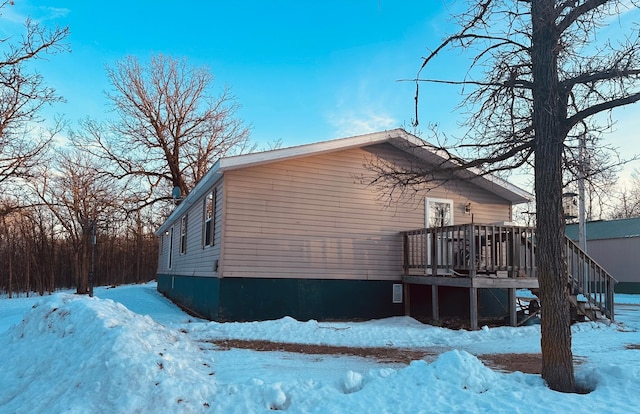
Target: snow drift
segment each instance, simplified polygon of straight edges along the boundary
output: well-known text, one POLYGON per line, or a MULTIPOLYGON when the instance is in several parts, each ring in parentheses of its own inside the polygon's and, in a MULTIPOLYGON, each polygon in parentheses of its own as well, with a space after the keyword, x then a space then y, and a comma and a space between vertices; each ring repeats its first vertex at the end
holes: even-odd
POLYGON ((186 335, 158 324, 149 317, 136 314, 116 302, 66 294, 58 294, 39 301, 24 317, 21 323, 10 329, 0 341, 0 347, 6 357, 15 358, 3 366, 3 375, 15 380, 4 384, 5 388, 0 391, 0 407, 16 407, 11 412, 122 412, 121 397, 127 394, 128 412, 168 412, 181 410, 181 406, 201 407, 209 404, 215 390, 215 384, 211 359, 198 361, 203 356, 199 349, 186 335))

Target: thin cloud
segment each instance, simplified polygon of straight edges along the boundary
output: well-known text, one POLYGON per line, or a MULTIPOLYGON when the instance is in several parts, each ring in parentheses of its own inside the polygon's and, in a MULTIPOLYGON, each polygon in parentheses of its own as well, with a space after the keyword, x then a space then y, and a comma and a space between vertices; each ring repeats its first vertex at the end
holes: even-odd
POLYGON ((334 127, 338 136, 351 136, 364 134, 394 128, 398 126, 397 120, 390 116, 384 113, 374 113, 370 111, 355 113, 348 113, 334 114, 329 117, 329 121, 334 127))
POLYGON ((339 136, 351 136, 369 133, 398 127, 400 123, 394 114, 395 90, 396 84, 392 82, 390 87, 380 80, 386 76, 376 73, 370 73, 366 72, 356 72, 356 76, 344 80, 344 84, 336 90, 334 104, 326 116, 328 123, 333 126, 339 136))
POLYGON ((39 7, 35 9, 27 7, 20 7, 17 5, 8 5, 0 10, 0 22, 3 22, 0 26, 0 36, 5 37, 20 35, 24 32, 24 24, 29 18, 36 23, 43 23, 47 21, 54 20, 66 17, 70 13, 70 9, 65 8, 47 7, 39 7))
POLYGON ((14 24, 22 24, 25 20, 27 16, 21 13, 17 10, 15 6, 8 5, 1 9, 0 10, 0 21, 5 21, 14 24))
POLYGON ((29 18, 38 23, 65 17, 72 11, 68 8, 48 7, 26 8, 15 5, 8 5, 1 9, 0 10, 0 21, 5 21, 14 24, 22 24, 29 18))
POLYGON ((65 17, 72 11, 68 8, 46 7, 41 7, 38 9, 40 13, 37 19, 39 22, 56 19, 60 18, 65 17))

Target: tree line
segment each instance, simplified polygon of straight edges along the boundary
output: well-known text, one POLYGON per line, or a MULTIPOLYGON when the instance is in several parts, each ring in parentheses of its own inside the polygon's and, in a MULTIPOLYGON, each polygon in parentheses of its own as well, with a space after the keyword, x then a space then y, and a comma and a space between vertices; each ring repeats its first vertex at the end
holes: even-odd
MULTIPOLYGON (((182 197, 186 196, 218 158, 227 154, 250 151, 249 128, 237 117, 238 103, 227 87, 216 91, 213 76, 207 67, 193 67, 185 60, 162 55, 152 56, 148 63, 142 64, 133 56, 124 57, 106 70, 112 89, 105 95, 114 116, 104 122, 85 117, 74 126, 63 117, 43 119, 42 107, 63 100, 34 67, 36 63, 54 64, 53 55, 69 52, 67 27, 48 28, 27 19, 21 36, 0 39, 0 197, 0 284, 0 294, 13 295, 18 292, 51 292, 59 288, 75 288, 78 293, 91 293, 91 286, 150 281, 155 278, 157 263, 157 241, 153 232, 180 201, 172 196, 177 190, 182 197)), ((10 1, 0 2, 0 12, 14 4, 10 1)))
POLYGON ((75 258, 78 254, 78 249, 59 225, 57 221, 47 208, 37 207, 20 209, 1 218, 0 241, 0 262, 4 264, 0 269, 0 292, 11 297, 18 293, 36 293, 41 295, 58 289, 76 287, 78 283, 78 271, 91 272, 90 267, 94 268, 93 283, 97 286, 147 282, 155 277, 157 258, 157 241, 151 232, 140 231, 139 224, 133 220, 119 228, 103 228, 96 233, 96 245, 92 244, 91 236, 86 237, 84 249, 88 253, 87 268, 78 268, 75 258))

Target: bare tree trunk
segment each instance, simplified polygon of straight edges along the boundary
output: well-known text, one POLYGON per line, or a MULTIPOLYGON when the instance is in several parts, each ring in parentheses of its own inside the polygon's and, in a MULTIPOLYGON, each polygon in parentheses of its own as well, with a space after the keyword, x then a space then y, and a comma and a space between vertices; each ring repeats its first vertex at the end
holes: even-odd
MULTIPOLYGON (((26 290, 26 296, 29 297, 32 290, 31 285, 31 262, 30 257, 24 256, 22 257, 27 257, 26 260, 26 269, 25 273, 26 279, 25 292, 26 290)), ((27 245, 28 241, 26 239, 25 241, 25 245, 27 245)))
POLYGON ((135 266, 135 270, 134 281, 139 282, 142 277, 142 261, 144 253, 142 240, 143 236, 143 228, 141 215, 139 211, 138 212, 136 219, 135 249, 136 255, 135 259, 136 261, 135 266))
POLYGON ((81 245, 77 250, 75 255, 76 259, 75 270, 76 268, 77 294, 87 294, 89 289, 88 278, 88 260, 87 253, 88 253, 86 236, 81 239, 81 245))
POLYGON ((562 122, 566 117, 566 109, 559 85, 557 55, 558 35, 554 25, 554 0, 537 0, 532 2, 532 20, 533 24, 532 63, 534 83, 533 95, 534 99, 533 124, 535 132, 535 184, 537 223, 536 234, 538 277, 540 285, 540 296, 543 313, 541 320, 541 344, 543 360, 542 375, 552 389, 563 392, 575 392, 575 384, 571 343, 570 313, 567 290, 566 266, 563 255, 557 252, 564 252, 564 220, 562 206, 562 167, 564 132, 565 128, 562 122))
POLYGON ((12 295, 13 273, 13 253, 11 248, 11 244, 9 242, 8 247, 8 265, 9 269, 8 276, 8 297, 12 299, 12 295))
POLYGON ((50 259, 49 266, 48 266, 50 274, 48 282, 48 290, 51 294, 55 291, 56 285, 56 276, 55 278, 56 270, 56 241, 52 230, 51 242, 50 259))

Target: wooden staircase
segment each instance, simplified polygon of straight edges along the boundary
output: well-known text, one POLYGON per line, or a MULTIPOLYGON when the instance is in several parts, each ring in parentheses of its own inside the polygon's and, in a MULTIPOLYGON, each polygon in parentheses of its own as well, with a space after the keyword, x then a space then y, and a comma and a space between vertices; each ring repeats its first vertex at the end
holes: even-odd
POLYGON ((577 321, 587 319, 594 321, 606 319, 614 321, 614 287, 617 282, 609 273, 596 262, 573 241, 565 236, 565 250, 567 265, 569 297, 572 313, 577 321))
MULTIPOLYGON (((565 255, 567 263, 568 289, 572 321, 581 322, 586 320, 597 321, 614 320, 614 285, 618 282, 574 242, 565 236, 565 255)), ((539 297, 538 289, 530 289, 533 294, 539 297)), ((536 317, 541 309, 536 309, 536 315, 531 315, 536 317)))
MULTIPOLYGON (((517 318, 516 289, 529 289, 537 296, 538 284, 535 228, 510 225, 472 224, 427 228, 401 232, 404 246, 403 281, 407 285, 415 284, 430 285, 432 289, 432 313, 436 321, 439 314, 437 300, 438 286, 461 287, 470 289, 471 328, 477 328, 477 289, 501 288, 509 291, 509 322, 515 327, 517 318)), ((614 285, 618 282, 574 242, 565 236, 565 259, 567 263, 567 285, 572 316, 575 321, 614 319, 614 285)))

